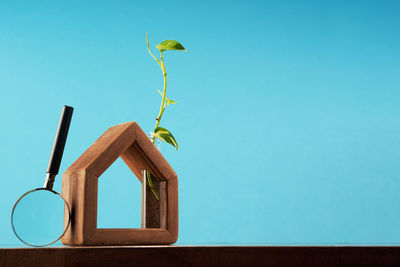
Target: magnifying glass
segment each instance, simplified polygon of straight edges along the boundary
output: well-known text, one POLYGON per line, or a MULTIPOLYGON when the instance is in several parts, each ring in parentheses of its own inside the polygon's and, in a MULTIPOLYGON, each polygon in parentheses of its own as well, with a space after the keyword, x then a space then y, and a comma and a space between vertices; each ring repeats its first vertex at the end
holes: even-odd
POLYGON ((45 183, 43 188, 38 188, 27 192, 20 197, 13 206, 11 217, 12 230, 19 240, 28 245, 36 247, 46 246, 54 243, 60 239, 66 231, 70 223, 70 208, 64 198, 58 193, 52 190, 55 178, 58 173, 64 149, 73 112, 73 108, 69 106, 64 106, 62 112, 48 165, 45 183))

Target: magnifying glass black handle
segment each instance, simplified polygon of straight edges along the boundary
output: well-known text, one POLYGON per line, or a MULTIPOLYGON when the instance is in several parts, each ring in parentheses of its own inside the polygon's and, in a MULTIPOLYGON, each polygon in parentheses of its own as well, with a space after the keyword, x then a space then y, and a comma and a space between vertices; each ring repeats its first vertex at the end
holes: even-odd
POLYGON ((54 180, 54 178, 58 173, 63 153, 68 133, 73 111, 73 107, 64 105, 63 107, 61 116, 56 135, 50 157, 48 165, 47 172, 48 173, 45 185, 45 188, 52 189, 54 180))

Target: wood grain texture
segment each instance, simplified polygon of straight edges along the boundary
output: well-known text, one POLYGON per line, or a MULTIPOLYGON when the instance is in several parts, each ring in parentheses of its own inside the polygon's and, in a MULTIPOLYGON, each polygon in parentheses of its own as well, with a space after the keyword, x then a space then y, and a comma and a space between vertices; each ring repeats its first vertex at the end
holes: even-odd
MULTIPOLYGON (((76 171, 63 174, 62 183, 62 194, 64 198, 71 207, 71 219, 70 226, 62 238, 62 244, 71 245, 79 244, 84 245, 92 238, 96 231, 97 225, 97 205, 98 183, 98 177, 82 170, 80 171, 76 171)), ((66 217, 64 217, 64 225, 68 222, 66 217)))
POLYGON ((83 247, 37 248, 0 249, 0 266, 11 266, 15 267, 24 266, 39 266, 43 267, 54 266, 74 267, 79 266, 110 266, 114 267, 123 266, 160 266, 164 267, 197 266, 269 266, 273 267, 314 266, 332 267, 353 266, 400 267, 400 247, 305 247, 291 246, 287 247, 275 246, 259 246, 255 247, 235 246, 203 246, 199 247, 179 246, 142 246, 140 247, 83 247))
POLYGON ((167 184, 169 184, 165 181, 159 181, 159 199, 160 197, 159 206, 159 227, 162 228, 167 228, 167 205, 168 201, 167 196, 167 184))
POLYGON ((176 242, 178 235, 178 198, 177 175, 162 155, 139 126, 134 122, 129 122, 111 127, 70 166, 63 175, 62 194, 71 208, 71 225, 62 239, 62 244, 73 245, 124 245, 147 244, 171 244, 176 242), (146 229, 97 229, 97 212, 98 180, 104 172, 118 157, 122 158, 138 179, 142 182, 142 170, 148 170, 152 173, 156 185, 160 193, 160 201, 156 201, 152 193, 146 193, 146 229))
POLYGON ((69 172, 79 170, 85 170, 94 175, 99 177, 121 154, 124 151, 135 141, 136 130, 139 126, 135 123, 125 123, 123 124, 117 125, 110 128, 99 138, 95 142, 95 143, 86 150, 65 172, 69 172))

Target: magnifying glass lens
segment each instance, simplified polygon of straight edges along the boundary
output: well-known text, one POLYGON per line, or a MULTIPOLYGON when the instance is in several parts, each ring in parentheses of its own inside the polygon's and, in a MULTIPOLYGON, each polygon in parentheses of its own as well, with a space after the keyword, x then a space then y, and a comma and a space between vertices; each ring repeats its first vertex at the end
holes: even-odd
POLYGON ((43 246, 51 244, 60 239, 66 230, 69 224, 69 207, 61 196, 57 192, 41 188, 26 192, 15 204, 13 210, 11 219, 13 230, 17 237, 23 242, 32 246, 43 246), (68 223, 64 225, 64 211, 68 216, 68 223))

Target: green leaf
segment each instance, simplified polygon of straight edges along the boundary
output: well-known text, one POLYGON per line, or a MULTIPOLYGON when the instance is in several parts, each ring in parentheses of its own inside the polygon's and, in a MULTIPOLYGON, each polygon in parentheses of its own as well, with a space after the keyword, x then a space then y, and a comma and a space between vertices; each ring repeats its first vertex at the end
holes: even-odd
POLYGON ((173 100, 166 98, 166 103, 168 107, 170 104, 176 104, 178 103, 173 100))
POLYGON ((176 50, 188 52, 180 43, 174 40, 165 40, 160 44, 156 45, 156 48, 161 51, 172 50, 176 50))
POLYGON ((150 188, 157 200, 159 200, 159 195, 155 187, 154 186, 151 175, 149 171, 146 171, 147 175, 147 181, 150 188))
MULTIPOLYGON (((166 97, 166 103, 168 107, 170 104, 177 104, 177 102, 166 97)), ((158 93, 162 96, 162 92, 161 91, 157 89, 158 93)))
POLYGON ((154 187, 152 180, 151 175, 149 171, 145 171, 147 172, 147 177, 149 186, 152 188, 154 187))
POLYGON ((178 145, 175 138, 170 131, 162 127, 157 127, 154 131, 154 133, 150 133, 154 136, 164 141, 173 146, 178 150, 178 145))
POLYGON ((151 188, 151 190, 156 198, 158 201, 159 199, 159 195, 155 188, 151 188))

